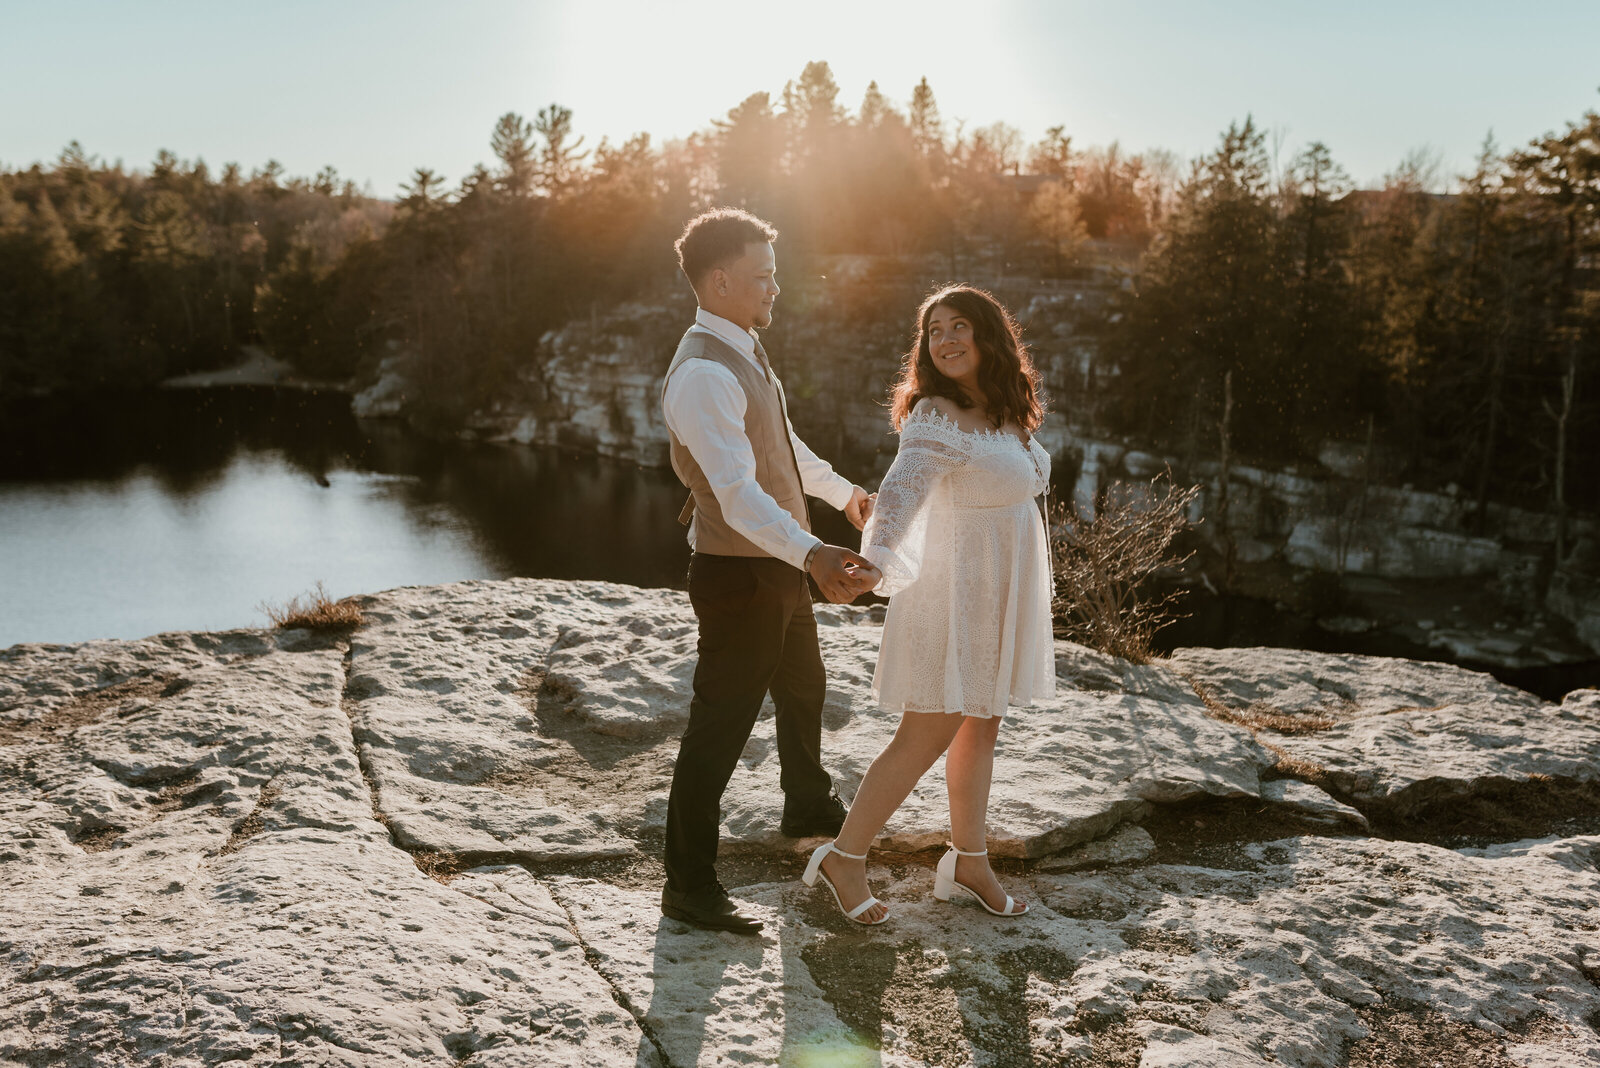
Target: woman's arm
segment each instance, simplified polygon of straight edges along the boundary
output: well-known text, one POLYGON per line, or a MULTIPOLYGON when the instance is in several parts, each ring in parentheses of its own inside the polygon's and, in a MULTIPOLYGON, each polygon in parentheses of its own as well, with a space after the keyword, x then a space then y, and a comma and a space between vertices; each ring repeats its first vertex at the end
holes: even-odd
POLYGON ((861 553, 884 574, 874 591, 889 597, 910 585, 920 573, 929 501, 944 477, 967 461, 970 442, 949 420, 926 406, 926 400, 902 423, 899 450, 877 493, 872 512, 863 533, 861 553))

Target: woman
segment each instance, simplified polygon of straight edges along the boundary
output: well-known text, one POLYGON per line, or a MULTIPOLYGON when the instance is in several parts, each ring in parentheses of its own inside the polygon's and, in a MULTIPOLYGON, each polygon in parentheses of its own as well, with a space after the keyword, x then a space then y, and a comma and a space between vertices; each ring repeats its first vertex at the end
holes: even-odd
POLYGON ((934 894, 942 901, 961 891, 995 915, 1021 915, 1028 906, 1007 896, 987 863, 986 816, 997 733, 1008 704, 1025 705, 1055 693, 1048 540, 1034 499, 1048 484, 1050 457, 1033 436, 1044 418, 1035 372, 1014 320, 990 294, 959 284, 933 293, 919 310, 915 341, 908 353, 891 401, 891 421, 901 434, 898 454, 882 483, 863 535, 862 554, 884 574, 876 590, 891 597, 872 687, 880 706, 902 714, 896 735, 867 771, 837 839, 815 850, 803 878, 808 886, 823 878, 846 916, 864 924, 881 923, 889 913, 866 886, 865 861, 871 843, 923 774, 945 751, 952 847, 937 865, 934 894))

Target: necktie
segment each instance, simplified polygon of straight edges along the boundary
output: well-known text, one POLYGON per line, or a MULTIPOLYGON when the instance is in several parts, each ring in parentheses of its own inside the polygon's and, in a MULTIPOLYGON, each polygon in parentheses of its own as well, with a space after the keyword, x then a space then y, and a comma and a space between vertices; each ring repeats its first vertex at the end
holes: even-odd
POLYGON ((763 347, 758 339, 754 339, 754 351, 769 383, 774 380, 774 375, 771 368, 770 363, 763 347))

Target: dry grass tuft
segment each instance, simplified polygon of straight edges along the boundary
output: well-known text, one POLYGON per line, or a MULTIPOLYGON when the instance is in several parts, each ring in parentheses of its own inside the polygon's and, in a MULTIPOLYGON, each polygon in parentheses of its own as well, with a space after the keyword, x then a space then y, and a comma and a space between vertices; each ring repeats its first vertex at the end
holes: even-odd
POLYGON ((1330 729, 1337 725, 1337 720, 1329 716, 1309 713, 1297 715, 1285 713, 1265 702, 1257 701, 1242 709, 1236 709, 1225 704, 1203 684, 1192 678, 1188 678, 1189 683, 1214 718, 1240 726, 1253 731, 1267 729, 1286 734, 1310 733, 1330 729))
POLYGON ((421 872, 440 883, 447 884, 464 869, 469 866, 461 855, 450 852, 441 852, 422 850, 414 850, 412 854, 414 865, 421 872))
POLYGON ((1331 793, 1331 778, 1326 768, 1316 762, 1292 755, 1280 746, 1257 738, 1257 741, 1277 758, 1272 769, 1283 777, 1296 779, 1321 788, 1331 793))
POLYGON ((1295 779, 1326 789, 1330 786, 1330 777, 1326 768, 1312 761, 1293 755, 1281 746, 1260 738, 1257 732, 1263 728, 1282 733, 1305 733, 1328 729, 1338 722, 1331 717, 1314 715, 1297 716, 1286 714, 1263 702, 1256 702, 1242 710, 1232 708, 1224 703, 1202 683, 1190 676, 1184 676, 1213 718, 1243 727, 1251 732, 1252 737, 1276 757, 1272 770, 1281 776, 1295 779))
POLYGON ((350 597, 335 602, 327 594, 323 583, 319 581, 311 592, 303 597, 296 596, 282 606, 264 602, 257 607, 279 628, 306 628, 316 630, 338 629, 360 626, 364 621, 359 605, 350 597))
POLYGON ((246 840, 265 831, 265 821, 261 812, 274 802, 281 793, 281 787, 270 781, 259 790, 257 801, 251 812, 236 824, 228 840, 219 850, 218 856, 228 855, 241 849, 246 840))

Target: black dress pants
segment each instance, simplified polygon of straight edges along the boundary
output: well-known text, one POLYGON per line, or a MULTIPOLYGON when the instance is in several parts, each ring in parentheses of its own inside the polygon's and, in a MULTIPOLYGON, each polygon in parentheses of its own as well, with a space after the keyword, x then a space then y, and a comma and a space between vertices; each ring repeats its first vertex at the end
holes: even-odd
POLYGON ((825 694, 825 680, 807 576, 792 565, 772 557, 734 557, 693 553, 687 586, 699 626, 698 653, 688 725, 681 740, 668 805, 665 853, 667 886, 689 894, 714 887, 722 797, 768 692, 774 700, 781 789, 790 810, 803 810, 825 802, 833 784, 820 762, 821 712, 825 694))

